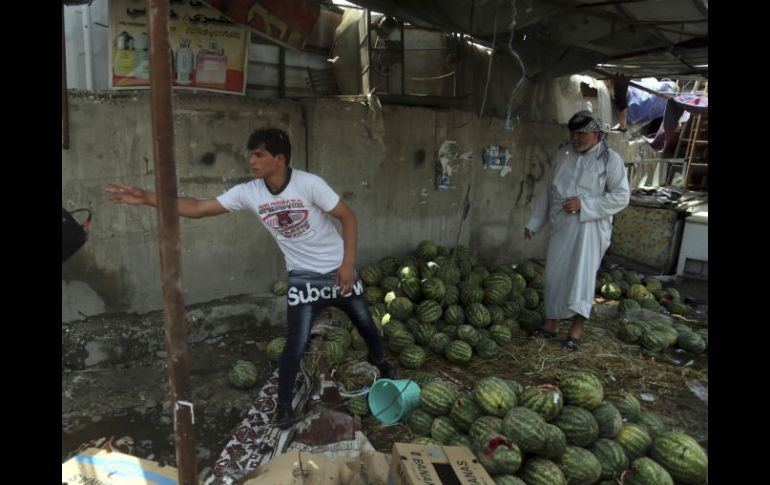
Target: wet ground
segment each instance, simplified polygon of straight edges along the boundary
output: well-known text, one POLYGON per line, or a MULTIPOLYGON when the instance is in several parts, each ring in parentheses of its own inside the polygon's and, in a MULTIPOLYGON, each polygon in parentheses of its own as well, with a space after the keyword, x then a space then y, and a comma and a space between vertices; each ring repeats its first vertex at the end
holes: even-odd
MULTIPOLYGON (((164 355, 161 353, 124 366, 76 371, 64 371, 62 375, 62 462, 84 444, 100 444, 107 439, 130 444, 130 448, 120 448, 136 456, 172 465, 176 463, 172 418, 168 402, 168 374, 164 355)), ((242 420, 249 405, 255 397, 261 385, 274 370, 273 365, 266 360, 260 346, 284 332, 281 327, 259 329, 258 335, 228 334, 190 346, 191 384, 195 418, 194 430, 199 474, 213 464, 236 425, 242 420), (255 363, 260 371, 258 386, 248 390, 235 389, 228 382, 227 374, 232 364, 239 359, 248 360, 255 363)))

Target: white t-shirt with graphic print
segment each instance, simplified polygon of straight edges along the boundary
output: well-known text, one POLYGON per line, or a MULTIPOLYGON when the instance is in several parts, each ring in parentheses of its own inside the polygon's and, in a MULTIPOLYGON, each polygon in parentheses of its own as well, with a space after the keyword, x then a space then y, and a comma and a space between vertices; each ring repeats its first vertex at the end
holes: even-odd
POLYGON ((326 273, 337 270, 342 262, 344 254, 343 241, 327 212, 333 209, 340 201, 339 195, 319 176, 292 168, 289 184, 277 195, 273 195, 268 189, 263 179, 258 179, 235 186, 217 198, 220 204, 229 211, 248 210, 258 215, 264 225, 274 237, 284 255, 288 271, 303 270, 326 273))

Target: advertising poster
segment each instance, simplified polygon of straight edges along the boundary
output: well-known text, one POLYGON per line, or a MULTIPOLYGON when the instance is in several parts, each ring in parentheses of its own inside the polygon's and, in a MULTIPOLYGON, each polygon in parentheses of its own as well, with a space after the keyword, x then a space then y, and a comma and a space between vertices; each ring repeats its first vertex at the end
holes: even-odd
MULTIPOLYGON (((222 13, 197 0, 170 0, 169 42, 171 49, 172 87, 197 89, 220 92, 244 94, 246 85, 246 71, 250 33, 248 27, 231 22, 222 13)), ((110 0, 111 76, 111 88, 116 89, 149 88, 149 54, 148 23, 145 0, 110 0)))
POLYGON ((261 36, 284 46, 296 49, 303 49, 320 16, 320 2, 304 0, 207 0, 209 5, 223 13, 233 21, 247 25, 256 33, 261 36))

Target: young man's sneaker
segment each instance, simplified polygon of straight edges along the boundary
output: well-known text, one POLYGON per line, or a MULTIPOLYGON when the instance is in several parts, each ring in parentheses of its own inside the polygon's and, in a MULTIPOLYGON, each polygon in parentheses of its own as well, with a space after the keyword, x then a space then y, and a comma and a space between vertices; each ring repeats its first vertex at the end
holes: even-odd
POLYGON ((293 414, 291 404, 285 404, 279 403, 277 407, 275 415, 275 419, 276 423, 280 429, 288 429, 292 426, 293 422, 293 414))
POLYGON ((397 379, 397 373, 395 368, 384 358, 380 363, 375 363, 369 356, 368 362, 377 367, 380 372, 381 377, 388 379, 397 379))

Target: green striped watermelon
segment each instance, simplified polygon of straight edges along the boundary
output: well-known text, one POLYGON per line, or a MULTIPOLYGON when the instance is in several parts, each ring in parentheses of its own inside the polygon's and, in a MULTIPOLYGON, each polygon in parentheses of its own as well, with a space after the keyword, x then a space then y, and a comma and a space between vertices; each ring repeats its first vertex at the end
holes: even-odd
POLYGON ((617 436, 623 425, 623 420, 622 416, 616 407, 611 403, 607 401, 603 401, 600 405, 593 410, 592 413, 598 425, 599 433, 599 437, 604 438, 613 438, 617 436))
POLYGON ((380 287, 376 286, 366 286, 364 289, 364 297, 368 304, 373 305, 382 301, 386 293, 384 289, 380 287))
POLYGON ((238 359, 229 372, 228 375, 229 382, 235 387, 241 389, 247 389, 253 387, 257 384, 257 376, 258 372, 256 366, 251 362, 238 359))
POLYGON ((623 325, 618 332, 618 338, 623 341, 627 343, 634 343, 638 342, 644 332, 644 328, 639 325, 630 323, 629 324, 623 325))
POLYGON ((495 474, 509 474, 516 473, 522 465, 522 454, 519 448, 512 440, 501 435, 488 434, 487 445, 479 451, 490 458, 492 462, 495 474))
POLYGON ((457 428, 467 433, 474 421, 483 415, 483 411, 471 394, 466 394, 457 398, 454 402, 450 411, 449 416, 457 428))
POLYGON ((392 300, 387 306, 388 311, 392 317, 398 320, 406 320, 412 314, 414 307, 413 302, 408 298, 399 296, 392 300))
POLYGON ((347 410, 352 414, 361 416, 365 416, 369 414, 369 408, 367 399, 356 397, 349 400, 346 405, 347 410))
POLYGON ((498 354, 498 347, 497 343, 493 340, 483 335, 479 342, 475 347, 474 350, 479 357, 483 359, 495 359, 498 354))
POLYGON ((546 422, 545 431, 546 439, 544 445, 536 451, 536 454, 545 458, 553 460, 558 460, 565 451, 567 447, 566 437, 561 429, 556 426, 546 422))
POLYGON ((602 472, 602 467, 596 456, 588 450, 580 447, 572 446, 568 446, 558 463, 569 485, 589 485, 593 484, 600 479, 602 472))
POLYGON ((288 292, 288 283, 285 281, 277 281, 272 285, 271 290, 276 296, 285 296, 288 292))
POLYGON ((443 332, 435 332, 431 337, 427 345, 429 349, 433 352, 437 354, 443 355, 444 351, 451 341, 451 337, 447 334, 443 332))
POLYGON ((639 418, 641 411, 641 407, 637 398, 632 394, 624 390, 621 390, 616 392, 610 393, 606 396, 608 402, 610 402, 617 408, 624 420, 635 421, 639 418))
POLYGON ((507 346, 511 341, 512 336, 509 328, 503 325, 497 324, 499 325, 493 325, 489 328, 490 336, 498 345, 503 346, 507 346))
POLYGON ((457 328, 457 334, 458 338, 466 342, 474 348, 481 340, 481 335, 479 331, 474 327, 470 325, 459 325, 457 328))
POLYGON ((469 449, 474 448, 468 436, 464 434, 457 434, 450 439, 448 443, 449 446, 458 446, 465 447, 469 449))
POLYGON ((418 345, 406 345, 402 350, 399 356, 399 361, 405 368, 412 369, 420 368, 425 363, 426 355, 424 348, 418 345))
POLYGON ((472 347, 466 342, 462 340, 454 340, 445 348, 444 355, 449 362, 461 364, 469 362, 471 360, 473 353, 472 347))
POLYGON ((460 300, 464 306, 470 305, 472 303, 481 303, 484 298, 484 290, 479 286, 478 286, 465 282, 458 286, 459 290, 459 294, 460 300))
POLYGON ((514 319, 518 317, 521 309, 517 303, 513 301, 504 301, 500 306, 501 310, 502 310, 505 317, 514 319))
POLYGON ((430 436, 443 444, 448 445, 451 440, 460 434, 460 431, 447 416, 438 416, 432 421, 430 432, 430 436))
POLYGON ((328 341, 328 340, 323 342, 322 349, 323 353, 324 353, 329 364, 333 365, 341 362, 344 357, 345 353, 345 349, 339 341, 334 340, 328 341))
POLYGON ((700 354, 704 352, 706 348, 706 344, 700 336, 693 332, 684 332, 678 336, 677 344, 678 346, 688 352, 694 354, 700 354))
POLYGON ((490 324, 491 318, 490 314, 486 307, 480 303, 470 303, 464 307, 467 323, 477 328, 482 328, 486 327, 490 324))
POLYGON ((421 288, 423 296, 439 303, 442 302, 446 292, 446 285, 441 279, 434 277, 425 278, 421 283, 421 288))
POLYGON ((349 348, 352 340, 350 333, 345 329, 340 327, 336 327, 328 330, 324 335, 324 340, 338 342, 342 346, 343 350, 349 348))
POLYGON ((604 393, 602 385, 598 378, 593 374, 588 372, 581 371, 565 374, 558 379, 559 387, 564 397, 565 404, 582 407, 586 409, 591 410, 600 405, 604 397, 604 393))
POLYGON ((590 449, 601 465, 601 478, 606 479, 617 478, 629 465, 629 461, 622 446, 613 440, 604 438, 599 438, 590 449))
POLYGON ((394 276, 384 276, 380 282, 379 286, 386 292, 396 291, 399 286, 399 282, 400 282, 398 278, 394 276))
POLYGON ((473 443, 477 443, 486 435, 491 432, 498 434, 502 434, 502 419, 492 416, 481 416, 474 421, 469 428, 468 435, 473 443))
POLYGON ((677 431, 671 431, 660 434, 655 440, 650 451, 650 457, 667 470, 673 479, 685 484, 699 484, 705 482, 708 475, 708 458, 705 452, 697 442, 687 434, 677 431))
POLYGON ((531 409, 541 415, 545 421, 549 421, 555 418, 561 411, 564 404, 564 399, 561 392, 558 387, 548 384, 526 388, 522 394, 520 405, 531 409))
POLYGON ((642 411, 637 419, 636 424, 644 427, 653 440, 659 435, 664 433, 667 431, 666 426, 661 417, 656 413, 648 411, 642 411))
POLYGON ((398 320, 388 318, 387 321, 383 325, 383 335, 388 339, 397 333, 408 331, 404 323, 398 320))
POLYGON ((424 261, 429 261, 434 259, 438 254, 438 245, 434 241, 430 240, 422 240, 418 245, 415 251, 415 256, 420 259, 424 261))
POLYGON ((561 469, 553 462, 549 460, 541 458, 531 458, 525 462, 522 471, 520 475, 527 485, 567 485, 567 482, 561 469))
POLYGON ((533 288, 527 288, 522 292, 525 302, 525 308, 531 310, 536 309, 540 301, 537 291, 533 288))
POLYGON ((447 415, 450 412, 452 405, 457 397, 458 393, 456 388, 447 382, 435 380, 422 387, 420 394, 420 400, 421 408, 426 411, 435 416, 447 415))
POLYGON ((418 371, 413 373, 410 377, 411 380, 418 384, 418 386, 423 387, 424 385, 437 379, 437 377, 429 372, 422 371, 418 371))
POLYGON ((407 421, 412 432, 417 435, 429 435, 434 416, 423 410, 418 408, 411 413, 407 421))
POLYGON ((578 406, 565 405, 560 414, 551 422, 564 432, 568 444, 585 447, 589 446, 597 440, 599 431, 597 422, 591 412, 578 406))
POLYGON ((448 325, 455 325, 455 326, 464 324, 465 320, 465 316, 464 311, 462 307, 458 305, 451 305, 446 307, 443 314, 444 320, 448 325))
POLYGON ((361 279, 366 286, 377 286, 384 275, 380 267, 377 265, 371 264, 373 265, 367 265, 362 268, 360 275, 361 279))
POLYGON ((524 407, 515 407, 507 412, 503 419, 502 426, 503 434, 510 437, 518 444, 522 451, 536 451, 544 445, 546 437, 545 430, 545 421, 542 416, 528 408, 524 407))
POLYGON ((378 262, 378 266, 379 266, 383 274, 387 276, 395 276, 397 271, 399 267, 399 263, 395 258, 391 257, 384 257, 378 262))
POLYGON ((501 324, 504 320, 505 316, 500 306, 492 304, 487 306, 487 310, 490 315, 490 325, 497 325, 501 324))
POLYGON ((457 305, 460 301, 460 292, 458 287, 454 285, 446 285, 445 283, 446 289, 444 296, 441 303, 443 307, 447 307, 451 305, 457 305))
POLYGON ((420 321, 428 323, 434 323, 441 317, 443 310, 440 304, 433 300, 424 300, 417 305, 416 312, 420 321))
POLYGON ((536 330, 542 327, 544 320, 543 316, 539 313, 525 308, 522 308, 518 317, 517 320, 522 330, 523 330, 529 334, 532 334, 536 330))
POLYGON ((400 354, 403 349, 410 345, 416 344, 413 335, 407 331, 399 331, 391 336, 388 341, 388 348, 392 351, 400 354))
POLYGON ((406 297, 414 303, 421 301, 423 297, 422 295, 420 279, 416 278, 405 277, 400 280, 399 289, 406 297))
POLYGON ((504 380, 497 377, 486 377, 477 382, 474 391, 474 397, 484 412, 489 415, 502 417, 517 404, 516 395, 504 380))
POLYGON ((644 427, 633 423, 625 423, 615 439, 623 448, 627 457, 632 460, 646 455, 652 445, 652 439, 644 427))
POLYGON ((271 340, 268 344, 266 348, 266 355, 268 359, 272 362, 277 363, 282 355, 286 342, 286 337, 278 337, 271 340))
POLYGON ((642 457, 635 460, 631 463, 630 468, 621 474, 621 483, 624 485, 674 485, 673 480, 669 473, 660 465, 651 459, 646 457, 642 457))
POLYGON ((495 485, 528 485, 517 477, 512 475, 502 474, 500 475, 495 475, 493 478, 495 485))
POLYGON ((431 437, 427 436, 422 436, 415 439, 410 443, 423 446, 442 446, 441 442, 431 437))
POLYGON ((448 285, 456 285, 460 282, 461 278, 460 271, 456 264, 449 263, 441 265, 441 266, 436 276, 441 279, 448 285))
POLYGON ((505 379, 505 381, 508 385, 514 392, 517 398, 517 403, 520 399, 525 389, 523 385, 516 381, 512 379, 505 379))

